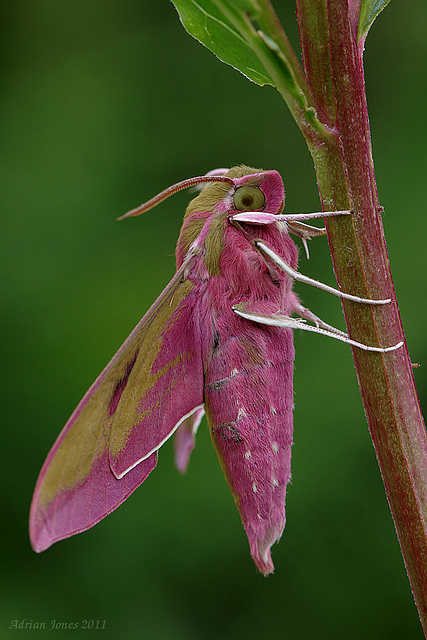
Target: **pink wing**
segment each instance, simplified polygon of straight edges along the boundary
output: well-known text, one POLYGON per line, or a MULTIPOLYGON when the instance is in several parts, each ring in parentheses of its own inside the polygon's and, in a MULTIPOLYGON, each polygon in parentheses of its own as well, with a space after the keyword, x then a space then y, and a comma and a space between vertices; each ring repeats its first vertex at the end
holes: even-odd
POLYGON ((195 437, 204 413, 204 408, 202 407, 195 411, 192 415, 186 418, 179 426, 175 435, 174 444, 174 452, 175 464, 178 470, 182 473, 186 472, 192 450, 195 446, 195 437))
POLYGON ((157 450, 182 422, 201 409, 203 402, 203 375, 198 314, 194 312, 198 298, 194 283, 184 277, 194 256, 185 262, 168 285, 85 395, 60 434, 48 455, 37 481, 30 512, 30 537, 33 548, 39 553, 57 541, 90 528, 116 508, 142 483, 157 464, 157 450))

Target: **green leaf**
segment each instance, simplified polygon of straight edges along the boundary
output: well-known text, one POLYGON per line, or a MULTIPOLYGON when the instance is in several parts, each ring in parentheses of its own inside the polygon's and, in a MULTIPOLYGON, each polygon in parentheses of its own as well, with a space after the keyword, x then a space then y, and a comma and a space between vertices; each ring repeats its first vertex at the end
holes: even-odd
POLYGON ((358 41, 364 41, 371 26, 378 15, 385 7, 389 2, 391 0, 362 0, 360 11, 358 30, 358 41))
POLYGON ((252 18, 256 18, 259 12, 259 8, 256 0, 231 0, 234 7, 249 14, 252 18))
POLYGON ((178 12, 181 22, 188 33, 209 49, 223 62, 230 65, 239 71, 249 79, 261 86, 266 84, 275 85, 271 77, 252 49, 251 42, 256 35, 245 20, 245 13, 255 18, 259 10, 255 0, 191 0, 172 0, 178 12))

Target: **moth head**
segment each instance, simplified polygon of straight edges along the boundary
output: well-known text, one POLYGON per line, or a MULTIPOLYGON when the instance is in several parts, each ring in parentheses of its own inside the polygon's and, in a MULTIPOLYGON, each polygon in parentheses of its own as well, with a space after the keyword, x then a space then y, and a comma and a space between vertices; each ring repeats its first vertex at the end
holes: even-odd
POLYGON ((234 167, 227 171, 223 169, 219 170, 224 177, 232 179, 232 185, 213 181, 218 178, 211 176, 212 183, 202 185, 200 195, 191 201, 187 208, 186 218, 194 213, 211 212, 221 213, 231 217, 238 212, 267 212, 273 214, 279 214, 283 210, 285 195, 283 182, 278 171, 258 169, 243 165, 234 167))
MULTIPOLYGON (((242 166, 241 170, 246 172, 235 177, 234 185, 233 204, 234 212, 239 211, 261 211, 273 214, 280 214, 284 206, 285 195, 282 178, 278 172, 274 170, 257 170, 242 166)), ((226 175, 230 175, 233 169, 226 175)))
POLYGON ((284 191, 282 179, 277 171, 265 171, 241 165, 228 170, 224 169, 214 170, 203 176, 188 179, 177 183, 169 187, 138 207, 121 216, 118 220, 139 215, 149 210, 170 196, 185 188, 196 187, 202 192, 190 204, 187 210, 187 215, 191 209, 211 211, 214 207, 218 206, 229 210, 230 215, 236 211, 267 211, 271 213, 280 213, 284 205, 284 191))

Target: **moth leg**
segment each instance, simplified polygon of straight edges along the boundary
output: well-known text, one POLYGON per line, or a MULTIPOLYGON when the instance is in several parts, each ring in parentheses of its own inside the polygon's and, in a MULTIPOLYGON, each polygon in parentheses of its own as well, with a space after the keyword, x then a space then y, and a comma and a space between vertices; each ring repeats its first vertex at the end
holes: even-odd
POLYGON ((303 245, 308 259, 309 255, 307 240, 313 237, 322 236, 326 234, 326 229, 304 224, 301 220, 332 216, 347 215, 351 215, 352 211, 346 210, 341 211, 327 212, 318 212, 307 214, 276 214, 260 211, 246 211, 235 214, 229 218, 229 222, 244 232, 239 223, 261 225, 276 224, 281 222, 285 223, 286 228, 289 232, 302 238, 303 245))
POLYGON ((326 228, 320 228, 305 224, 299 221, 302 215, 306 216, 302 219, 310 219, 313 217, 318 218, 320 213, 323 213, 322 217, 345 215, 351 215, 353 211, 345 210, 341 211, 327 212, 319 212, 311 214, 289 214, 287 222, 289 232, 301 237, 306 254, 307 259, 309 259, 309 253, 307 239, 311 239, 312 237, 316 237, 326 235, 326 228))
MULTIPOLYGON (((249 224, 257 224, 266 225, 279 222, 284 222, 289 225, 293 225, 296 229, 305 227, 307 229, 316 230, 316 228, 309 225, 305 225, 300 221, 344 215, 352 215, 353 212, 349 210, 344 210, 342 211, 325 212, 286 214, 275 214, 263 211, 244 211, 233 214, 229 219, 232 222, 243 222, 249 224)), ((326 232, 322 231, 321 236, 326 232)), ((319 235, 314 233, 310 235, 319 235)))
POLYGON ((307 259, 309 259, 309 253, 307 239, 311 239, 312 237, 316 237, 326 235, 326 228, 320 228, 305 224, 299 221, 301 215, 305 215, 304 219, 312 219, 308 216, 318 218, 320 213, 323 213, 322 217, 328 217, 344 215, 352 215, 353 212, 349 210, 341 210, 343 211, 325 212, 319 212, 311 214, 290 214, 287 223, 289 232, 301 237, 306 254, 307 259))
POLYGON ((308 321, 313 323, 317 327, 319 327, 346 337, 349 337, 346 333, 330 325, 322 320, 309 309, 305 307, 298 302, 294 307, 293 311, 297 314, 302 318, 308 321))
POLYGON ((306 254, 307 259, 310 259, 308 245, 306 241, 314 237, 322 236, 326 234, 326 228, 315 227, 296 221, 291 221, 287 223, 289 232, 301 238, 306 254))
POLYGON ((294 270, 285 262, 271 249, 260 240, 255 240, 254 245, 263 255, 268 257, 275 264, 287 274, 297 281, 304 282, 341 298, 350 300, 355 302, 373 305, 381 305, 390 303, 392 299, 377 300, 355 296, 338 290, 330 286, 308 277, 294 270))
POLYGON ((281 214, 280 218, 285 220, 290 223, 291 222, 298 222, 296 221, 315 219, 319 218, 334 217, 345 215, 353 215, 353 210, 339 210, 337 211, 328 211, 308 213, 297 213, 281 214))
POLYGON ((255 310, 251 312, 249 304, 242 303, 233 306, 233 311, 239 316, 257 323, 272 326, 286 327, 293 329, 299 329, 330 337, 359 348, 366 351, 383 353, 393 351, 399 348, 403 345, 402 341, 395 345, 383 348, 383 347, 370 346, 353 340, 346 334, 332 327, 333 331, 316 326, 306 324, 305 319, 298 319, 277 313, 269 315, 255 310))
POLYGON ((322 227, 322 228, 312 226, 301 222, 295 221, 288 222, 289 228, 289 232, 302 238, 308 238, 326 235, 326 228, 322 227))

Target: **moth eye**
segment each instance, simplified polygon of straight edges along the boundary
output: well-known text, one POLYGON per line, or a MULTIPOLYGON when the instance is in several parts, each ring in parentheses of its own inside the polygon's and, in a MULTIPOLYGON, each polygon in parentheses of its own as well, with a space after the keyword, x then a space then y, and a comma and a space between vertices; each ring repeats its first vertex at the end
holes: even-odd
POLYGON ((263 192, 258 187, 250 186, 244 186, 238 189, 237 189, 234 195, 234 204, 237 210, 243 211, 258 210, 263 208, 265 203, 265 198, 263 192))

